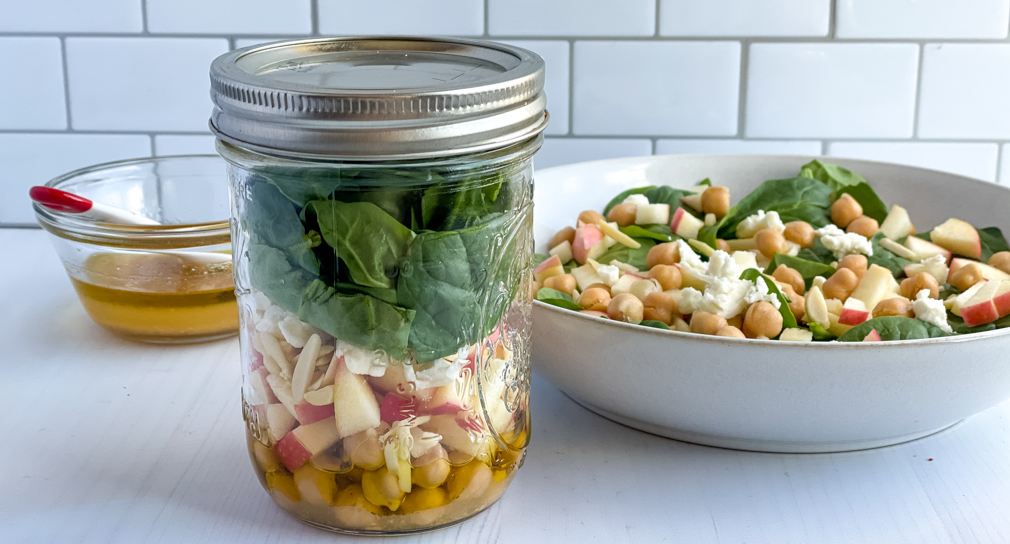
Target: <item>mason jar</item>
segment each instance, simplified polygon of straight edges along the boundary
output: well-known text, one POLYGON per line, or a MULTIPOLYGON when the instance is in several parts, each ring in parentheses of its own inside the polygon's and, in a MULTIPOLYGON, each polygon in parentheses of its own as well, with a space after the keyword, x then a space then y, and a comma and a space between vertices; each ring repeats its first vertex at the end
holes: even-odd
POLYGON ((257 476, 276 504, 301 521, 329 530, 358 533, 404 533, 428 530, 465 520, 490 506, 502 495, 522 463, 529 437, 533 158, 548 120, 543 92, 544 62, 524 49, 487 42, 417 38, 325 38, 244 48, 219 57, 210 68, 215 109, 210 123, 229 168, 232 197, 233 271, 241 318, 242 394, 249 450, 257 476))

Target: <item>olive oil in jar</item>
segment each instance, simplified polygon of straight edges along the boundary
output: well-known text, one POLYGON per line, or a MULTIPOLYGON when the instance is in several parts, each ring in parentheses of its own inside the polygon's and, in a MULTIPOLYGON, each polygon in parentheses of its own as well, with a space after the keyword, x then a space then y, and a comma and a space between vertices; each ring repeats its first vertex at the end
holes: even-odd
POLYGON ((70 276, 88 315, 99 325, 121 336, 149 342, 177 342, 214 339, 234 334, 238 327, 238 314, 229 260, 218 259, 217 254, 179 253, 101 253, 88 257, 81 272, 70 276))

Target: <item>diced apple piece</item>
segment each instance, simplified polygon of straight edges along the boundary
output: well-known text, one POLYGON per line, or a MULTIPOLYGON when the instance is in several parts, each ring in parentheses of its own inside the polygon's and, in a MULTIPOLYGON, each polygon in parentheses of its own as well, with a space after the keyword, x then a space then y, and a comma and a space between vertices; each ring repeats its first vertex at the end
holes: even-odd
POLYGON ((1001 282, 986 281, 977 293, 966 302, 960 310, 961 316, 967 326, 972 327, 981 325, 992 322, 1000 318, 995 305, 994 299, 1001 286, 1001 282))
POLYGON ((266 406, 264 410, 269 434, 272 441, 276 442, 280 440, 289 432, 299 424, 283 405, 279 404, 271 404, 266 406))
POLYGON ((954 315, 961 316, 961 310, 985 285, 988 281, 983 281, 976 284, 967 290, 953 298, 949 305, 945 301, 945 305, 954 315))
POLYGON ((571 270, 571 275, 575 278, 578 287, 580 291, 584 291, 591 285, 598 283, 604 283, 602 279, 590 264, 587 264, 571 270))
POLYGON ((547 278, 557 276, 563 275, 564 273, 563 263, 558 255, 551 255, 550 257, 538 265, 534 270, 534 276, 535 280, 543 283, 547 278))
POLYGON ((424 430, 442 435, 442 444, 471 456, 475 456, 480 450, 482 446, 481 434, 471 430, 469 425, 460 426, 460 420, 454 415, 435 415, 427 423, 421 424, 424 430))
POLYGON ((575 239, 572 245, 572 251, 573 257, 580 265, 586 263, 588 259, 594 259, 603 254, 606 250, 606 245, 604 241, 604 234, 597 225, 587 224, 576 229, 575 239))
POLYGON ((922 262, 908 265, 904 267, 904 273, 908 278, 912 278, 921 273, 927 273, 935 278, 940 286, 947 282, 949 271, 947 265, 941 262, 922 262))
POLYGON ((748 251, 734 251, 731 255, 732 259, 737 263, 741 270, 745 270, 751 268, 758 268, 755 254, 748 251))
POLYGON ((839 318, 844 308, 844 304, 841 300, 832 298, 833 299, 826 299, 825 302, 829 315, 833 315, 839 318))
POLYGON ((297 427, 285 435, 275 446, 275 451, 282 463, 289 471, 293 472, 300 468, 314 456, 325 450, 337 442, 340 438, 333 417, 311 424, 297 427))
POLYGON ((415 399, 401 396, 394 393, 389 393, 384 397, 380 407, 380 415, 381 421, 388 423, 404 420, 417 415, 418 408, 418 404, 415 399))
POLYGON ((778 339, 782 341, 801 342, 813 342, 813 333, 807 329, 797 328, 788 328, 783 330, 778 339))
POLYGON ((967 259, 959 258, 955 258, 951 261, 947 279, 948 284, 951 276, 961 268, 968 264, 975 264, 981 269, 983 278, 992 281, 1003 281, 1010 280, 1010 275, 1003 271, 987 264, 967 259))
POLYGON ((924 260, 937 255, 942 255, 948 264, 951 259, 951 252, 947 249, 915 236, 908 236, 905 242, 905 246, 915 254, 915 260, 924 260))
POLYGON ((679 207, 674 213, 673 217, 670 224, 671 231, 685 239, 696 239, 700 230, 704 225, 703 221, 695 217, 689 213, 683 208, 679 207))
POLYGON ((572 252, 572 244, 567 240, 565 240, 553 248, 550 249, 549 254, 558 257, 562 263, 566 263, 572 260, 573 257, 572 252))
POLYGON ((632 284, 636 281, 647 278, 636 274, 626 273, 613 285, 611 287, 611 293, 613 297, 624 293, 628 293, 632 284))
POLYGON ((872 309, 882 300, 900 292, 900 286, 894 278, 890 270, 875 264, 872 264, 850 296, 861 301, 866 309, 872 309))
POLYGON ((910 235, 915 232, 915 228, 912 223, 907 210, 902 207, 897 205, 893 205, 889 213, 881 225, 879 230, 890 240, 896 240, 910 235))
POLYGON ((982 253, 980 237, 976 229, 970 224, 959 219, 952 218, 931 230, 931 238, 932 242, 954 253, 980 260, 982 253))
POLYGON ((1001 318, 1010 315, 1010 281, 1000 282, 1000 286, 997 290, 994 296, 994 304, 998 313, 1001 318))
POLYGON ((314 504, 325 506, 333 506, 337 488, 334 475, 307 464, 293 472, 294 481, 299 491, 302 500, 314 504))
POLYGON ((317 422, 333 416, 334 410, 332 402, 329 404, 318 406, 306 401, 304 401, 295 405, 295 416, 299 423, 303 425, 317 422))
POLYGON ((916 253, 904 246, 891 239, 882 238, 879 243, 883 248, 890 251, 899 257, 909 260, 915 260, 917 257, 916 253))
POLYGON ((850 330, 853 326, 844 324, 839 322, 840 317, 834 314, 830 313, 829 314, 830 325, 827 327, 830 332, 837 337, 841 336, 850 330))
POLYGON ((813 286, 807 291, 805 304, 806 320, 809 322, 813 322, 817 323, 824 328, 828 328, 830 324, 828 308, 824 297, 821 288, 817 286, 813 286))
POLYGON ((838 320, 840 324, 854 326, 862 323, 868 320, 870 314, 867 310, 867 306, 858 298, 850 297, 844 304, 838 320))
POLYGON ((635 225, 650 225, 655 224, 664 225, 668 223, 670 219, 670 208, 669 204, 659 204, 639 205, 636 210, 635 225))
POLYGON ((879 333, 876 329, 872 329, 862 341, 865 342, 876 342, 883 341, 879 333))
POLYGON ((363 376, 355 374, 348 370, 345 364, 339 364, 334 377, 334 407, 335 423, 339 438, 351 435, 370 428, 377 427, 381 422, 379 406, 374 394, 363 376))
POLYGON ((431 398, 421 403, 418 409, 419 414, 432 415, 443 415, 447 414, 454 415, 461 411, 469 409, 473 403, 469 397, 468 391, 463 390, 459 383, 455 382, 450 384, 437 388, 431 398))
POLYGON ((702 193, 701 192, 686 196, 680 198, 682 203, 688 206, 697 211, 702 211, 702 193))
POLYGON ((272 404, 280 402, 267 382, 267 379, 270 374, 264 365, 249 375, 250 384, 258 400, 264 404, 272 404))

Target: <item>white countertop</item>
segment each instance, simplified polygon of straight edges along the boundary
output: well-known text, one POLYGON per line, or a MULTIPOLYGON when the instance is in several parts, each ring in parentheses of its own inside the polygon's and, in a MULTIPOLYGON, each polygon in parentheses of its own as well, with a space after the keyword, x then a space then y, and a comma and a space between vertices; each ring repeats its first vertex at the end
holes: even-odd
MULTIPOLYGON (((122 341, 95 326, 82 310, 43 231, 0 229, 0 370, 0 467, 0 543, 291 543, 356 541, 305 526, 276 509, 255 478, 245 448, 238 392, 240 377, 236 339, 196 345, 160 347, 122 341)), ((486 512, 461 525, 397 542, 450 543, 630 542, 737 543, 1010 543, 1010 402, 994 408, 936 435, 904 445, 857 453, 789 455, 737 452, 675 442, 629 429, 586 411, 541 379, 535 379, 532 403, 534 433, 527 460, 505 497, 486 512)))

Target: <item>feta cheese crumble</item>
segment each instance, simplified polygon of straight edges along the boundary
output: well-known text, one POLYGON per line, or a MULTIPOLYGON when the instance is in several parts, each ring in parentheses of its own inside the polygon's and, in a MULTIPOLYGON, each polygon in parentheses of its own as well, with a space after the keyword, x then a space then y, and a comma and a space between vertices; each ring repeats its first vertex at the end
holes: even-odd
POLYGON ((873 255, 872 245, 866 237, 855 233, 847 233, 832 224, 830 224, 814 231, 819 236, 823 245, 828 249, 832 251, 836 259, 842 260, 845 256, 852 254, 861 254, 869 256, 873 255))
POLYGON ((720 250, 716 250, 709 259, 707 271, 710 276, 717 277, 735 279, 739 278, 742 272, 738 263, 727 252, 720 250))
POLYGON ((744 300, 749 305, 764 301, 769 302, 777 309, 781 309, 781 302, 776 294, 771 292, 766 279, 762 278, 760 281, 753 283, 744 300))
POLYGON ((930 298, 930 290, 924 289, 918 292, 916 296, 916 300, 912 302, 912 308, 917 319, 931 323, 948 333, 952 333, 953 331, 946 319, 947 316, 946 309, 942 301, 930 298))
POLYGON ((767 213, 763 210, 758 210, 758 212, 746 218, 737 225, 737 238, 748 238, 752 237, 759 231, 768 228, 772 229, 780 233, 784 232, 785 226, 777 212, 773 211, 767 213))
POLYGON ((367 375, 375 377, 380 377, 384 376, 386 369, 391 363, 390 358, 382 352, 365 350, 343 341, 339 341, 335 349, 335 357, 343 357, 346 366, 352 373, 362 375, 367 375))
POLYGON ((703 311, 721 316, 728 319, 740 314, 746 307, 745 299, 750 291, 754 284, 749 281, 718 277, 714 277, 703 293, 693 288, 686 288, 681 291, 681 298, 679 304, 680 311, 685 314, 703 311))
POLYGON ((603 265, 596 269, 596 273, 601 279, 605 283, 609 286, 613 286, 619 279, 620 275, 620 270, 617 266, 611 265, 603 265))
POLYGON ((690 245, 681 239, 675 242, 677 246, 680 259, 679 263, 681 267, 687 267, 693 272, 700 274, 707 274, 708 270, 708 264, 702 261, 700 256, 694 252, 690 245))
POLYGON ((625 198, 624 203, 628 203, 633 204, 637 206, 650 204, 648 198, 641 194, 632 194, 625 198))

